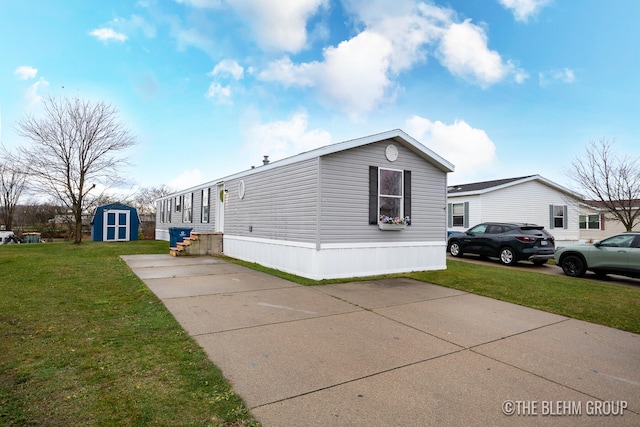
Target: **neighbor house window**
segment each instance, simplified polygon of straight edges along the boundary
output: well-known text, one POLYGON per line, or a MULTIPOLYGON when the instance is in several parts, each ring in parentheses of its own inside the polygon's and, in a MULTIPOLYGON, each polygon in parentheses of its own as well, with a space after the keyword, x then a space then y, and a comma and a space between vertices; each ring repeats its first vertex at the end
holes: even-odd
POLYGON ((455 227, 463 227, 464 225, 464 221, 465 217, 464 212, 464 203, 454 203, 456 204, 452 204, 452 226, 455 227))
POLYGON ((448 203, 448 227, 465 227, 465 228, 469 227, 469 202, 462 203, 448 203))
POLYGON ((567 215, 567 205, 550 205, 550 228, 568 228, 567 215))
POLYGON ((601 230, 601 214, 594 214, 592 215, 580 215, 579 224, 579 229, 592 230, 601 230))
POLYGON ((400 170, 394 170, 379 168, 379 215, 382 215, 390 217, 404 217, 403 212, 403 172, 400 170))
POLYGON ((177 196, 175 199, 175 206, 176 212, 180 212, 181 210, 182 196, 177 196))
POLYGON ((171 222, 171 199, 167 199, 166 202, 166 214, 165 218, 166 222, 171 222))
POLYGON ((207 188, 202 190, 202 206, 201 219, 202 223, 208 223, 209 221, 209 206, 210 190, 211 189, 207 188))
POLYGON ((192 199, 193 193, 189 193, 185 195, 184 194, 184 199, 183 204, 184 202, 183 215, 183 222, 192 222, 193 217, 192 216, 192 199))

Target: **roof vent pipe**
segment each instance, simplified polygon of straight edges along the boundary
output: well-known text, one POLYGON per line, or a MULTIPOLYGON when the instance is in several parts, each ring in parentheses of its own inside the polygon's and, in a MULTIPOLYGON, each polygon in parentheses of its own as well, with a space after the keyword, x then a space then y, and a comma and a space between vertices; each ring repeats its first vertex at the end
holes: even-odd
POLYGON ((263 161, 263 165, 268 165, 270 162, 268 157, 270 156, 266 155, 265 154, 263 161))

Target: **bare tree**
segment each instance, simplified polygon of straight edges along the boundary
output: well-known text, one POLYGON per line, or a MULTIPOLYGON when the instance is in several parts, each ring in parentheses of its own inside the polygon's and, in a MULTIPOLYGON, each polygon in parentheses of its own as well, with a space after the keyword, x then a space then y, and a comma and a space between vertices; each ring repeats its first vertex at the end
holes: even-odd
POLYGON ((575 159, 567 173, 582 189, 587 200, 595 200, 607 210, 609 217, 618 221, 630 232, 640 221, 640 159, 627 156, 620 158, 613 152, 613 141, 604 138, 597 142, 592 141, 587 147, 585 153, 582 157, 575 159))
POLYGON ((136 208, 141 215, 146 215, 155 214, 156 210, 155 201, 164 196, 171 194, 175 191, 166 185, 162 185, 154 187, 144 187, 139 189, 133 196, 132 206, 136 207, 136 208))
POLYGON ((4 158, 0 160, 0 201, 2 209, 2 222, 6 227, 7 230, 11 230, 13 226, 13 218, 17 204, 25 188, 26 182, 26 175, 14 166, 10 159, 4 158))
POLYGON ((96 187, 109 188, 120 182, 118 171, 126 162, 116 154, 136 144, 135 138, 117 118, 117 110, 103 101, 94 102, 73 98, 58 99, 50 97, 43 100, 43 117, 39 118, 28 116, 20 120, 17 125, 17 132, 32 143, 29 147, 20 147, 16 159, 29 174, 30 184, 43 193, 61 201, 71 212, 75 220, 74 243, 82 243, 82 216, 91 202, 92 192, 96 187))

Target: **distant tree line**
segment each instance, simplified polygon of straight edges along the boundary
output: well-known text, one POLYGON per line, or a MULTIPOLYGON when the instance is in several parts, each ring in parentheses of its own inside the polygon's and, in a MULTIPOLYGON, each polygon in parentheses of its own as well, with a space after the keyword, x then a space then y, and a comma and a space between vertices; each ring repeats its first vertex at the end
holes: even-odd
MULTIPOLYGON (((68 219, 71 237, 74 243, 81 243, 83 236, 83 219, 92 213, 97 206, 113 201, 117 201, 137 207, 141 216, 155 211, 152 201, 169 190, 164 186, 140 189, 132 196, 115 198, 109 191, 123 184, 121 168, 128 163, 122 152, 136 144, 136 139, 118 118, 118 111, 105 101, 90 101, 77 98, 60 98, 48 97, 43 100, 41 116, 25 115, 16 125, 17 133, 24 138, 26 143, 11 151, 3 145, 0 154, 0 202, 2 224, 7 229, 19 227, 44 225, 38 215, 52 214, 62 216, 68 219), (32 197, 51 201, 44 203, 18 203, 27 192, 32 197)), ((53 221, 55 227, 59 224, 53 221)))
MULTIPOLYGON (((164 185, 140 189, 130 196, 116 197, 109 194, 109 189, 122 186, 120 168, 127 163, 122 152, 136 144, 136 139, 118 118, 118 110, 103 101, 94 102, 75 98, 49 98, 43 100, 41 117, 26 116, 17 122, 16 130, 27 142, 13 151, 1 146, 0 158, 0 225, 8 229, 16 227, 40 227, 44 230, 57 215, 68 219, 69 231, 74 243, 81 243, 83 235, 83 220, 98 206, 117 201, 136 207, 141 216, 155 214, 155 200, 173 191, 164 185), (51 201, 46 203, 18 203, 27 194, 51 201)), ((576 158, 567 170, 567 175, 573 179, 586 199, 601 202, 608 210, 609 215, 630 230, 640 222, 640 160, 629 156, 619 157, 613 151, 613 141, 603 139, 587 146, 583 156, 576 158)), ((49 227, 54 228, 60 225, 54 221, 49 227)))

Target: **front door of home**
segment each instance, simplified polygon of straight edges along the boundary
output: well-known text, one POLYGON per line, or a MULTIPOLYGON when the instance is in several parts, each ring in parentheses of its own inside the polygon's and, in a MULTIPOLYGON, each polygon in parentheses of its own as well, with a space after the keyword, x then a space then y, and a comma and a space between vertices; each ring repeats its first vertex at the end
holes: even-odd
POLYGON ((224 183, 222 183, 217 185, 217 195, 216 199, 217 201, 215 215, 215 232, 224 232, 224 215, 226 194, 225 189, 224 183))
POLYGON ((126 210, 105 210, 103 214, 103 241, 130 241, 130 236, 129 226, 130 222, 130 211, 126 210))

